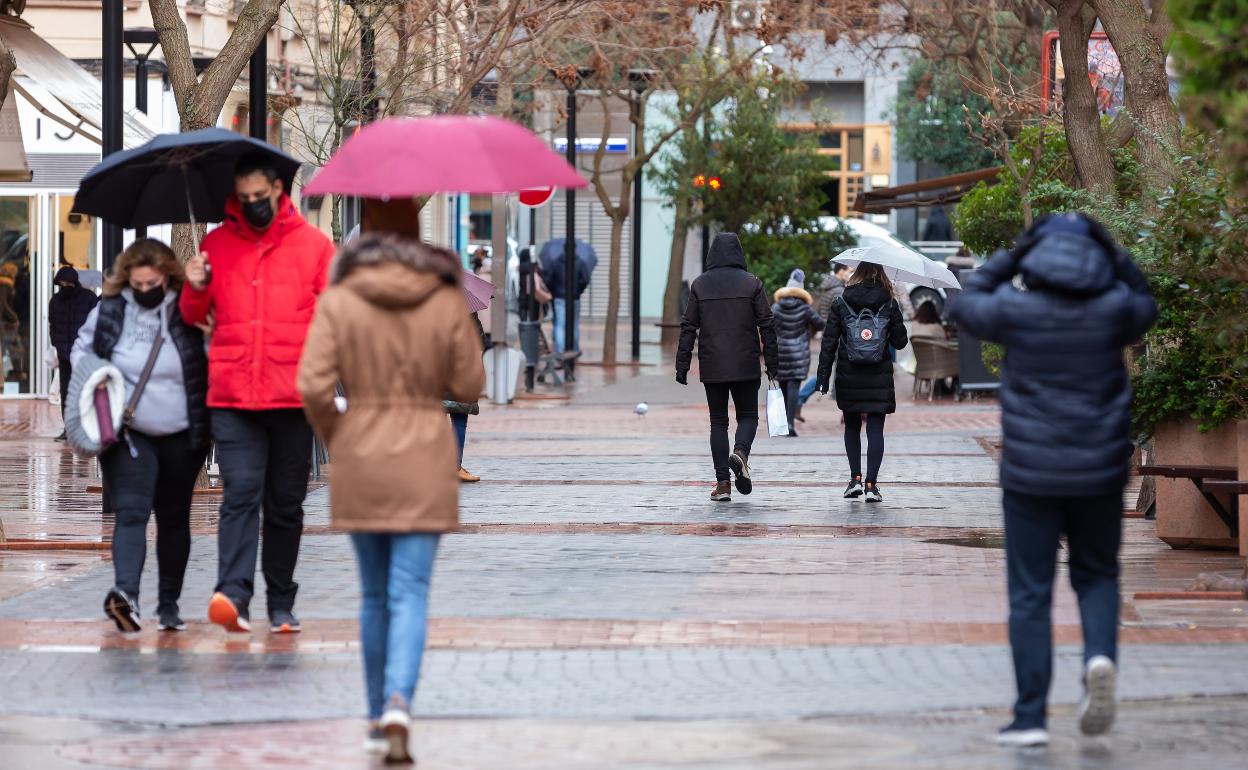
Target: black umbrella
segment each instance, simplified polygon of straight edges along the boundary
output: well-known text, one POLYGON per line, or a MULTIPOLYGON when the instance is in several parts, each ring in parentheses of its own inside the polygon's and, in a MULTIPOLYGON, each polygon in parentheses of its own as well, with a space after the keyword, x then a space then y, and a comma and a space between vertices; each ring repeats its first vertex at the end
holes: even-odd
MULTIPOLYGON (((538 258, 543 271, 552 271, 565 258, 565 237, 558 237, 546 242, 540 249, 538 258)), ((574 242, 575 253, 578 260, 586 265, 587 269, 592 272, 597 263, 597 254, 590 244, 578 238, 574 242)))
POLYGON ((127 228, 174 223, 219 222, 224 218, 225 203, 234 193, 234 167, 240 159, 253 153, 270 157, 289 193, 300 162, 264 142, 220 128, 209 128, 186 133, 158 135, 143 146, 109 155, 82 178, 72 212, 91 215, 127 228))

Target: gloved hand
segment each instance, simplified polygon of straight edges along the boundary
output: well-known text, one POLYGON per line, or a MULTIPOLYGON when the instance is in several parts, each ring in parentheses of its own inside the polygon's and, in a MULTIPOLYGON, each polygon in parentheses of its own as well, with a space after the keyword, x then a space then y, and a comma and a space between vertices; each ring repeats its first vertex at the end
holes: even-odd
POLYGON ((684 385, 688 385, 687 379, 688 371, 677 371, 675 379, 679 384, 684 385))
POLYGON ((829 382, 825 381, 817 382, 816 389, 819 392, 825 395, 829 393, 829 382))
POLYGON ((777 380, 778 372, 769 368, 766 373, 767 378, 769 381, 773 381, 777 380))

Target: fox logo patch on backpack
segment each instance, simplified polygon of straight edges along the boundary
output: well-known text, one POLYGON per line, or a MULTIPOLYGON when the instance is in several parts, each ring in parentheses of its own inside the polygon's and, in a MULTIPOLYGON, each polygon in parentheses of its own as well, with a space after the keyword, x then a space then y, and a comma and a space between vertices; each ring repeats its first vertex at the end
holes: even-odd
POLYGON ((855 314, 843 297, 837 298, 844 308, 844 322, 846 331, 844 342, 846 360, 855 364, 876 364, 885 360, 887 353, 887 332, 891 317, 892 299, 875 313, 866 307, 855 314))

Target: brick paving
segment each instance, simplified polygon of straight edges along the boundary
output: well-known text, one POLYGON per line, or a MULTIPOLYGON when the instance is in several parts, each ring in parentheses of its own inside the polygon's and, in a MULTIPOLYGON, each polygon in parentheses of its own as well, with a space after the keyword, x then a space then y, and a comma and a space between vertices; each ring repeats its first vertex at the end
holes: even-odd
MULTIPOLYGON (((925 768, 1036 767, 1157 768, 1236 765, 1247 746, 1240 726, 1248 716, 1248 602, 1134 599, 1140 592, 1181 592, 1199 572, 1238 570, 1243 563, 1230 554, 1170 551, 1140 518, 1125 521, 1123 608, 1124 718, 1110 742, 1089 744, 1073 736, 1069 709, 1078 696, 1078 617, 1070 590, 1062 585, 1056 603, 1055 746, 1039 757, 1002 753, 983 739, 1003 721, 1012 693, 1006 637, 999 493, 994 487, 998 415, 992 401, 903 405, 888 423, 883 505, 871 506, 839 498, 845 472, 836 413, 828 402, 812 402, 800 439, 759 439, 753 460, 757 492, 722 506, 705 500, 710 473, 700 389, 667 388, 642 419, 630 407, 667 376, 655 370, 586 370, 568 401, 532 400, 507 409, 488 406, 470 424, 466 465, 487 480, 463 489, 463 530, 444 539, 434 579, 429 661, 415 707, 422 768, 925 768)), ((215 498, 197 498, 193 510, 194 545, 182 607, 192 627, 186 634, 121 636, 100 618, 99 602, 111 582, 110 521, 99 513, 91 467, 46 438, 60 431, 54 409, 38 402, 0 402, 0 516, 21 550, 0 550, 0 768, 39 770, 133 768, 372 767, 359 753, 361 693, 354 565, 345 538, 329 528, 326 490, 318 484, 308 499, 308 532, 297 577, 305 632, 296 637, 227 636, 201 619, 215 576, 215 498)), ((144 607, 151 611, 155 558, 149 558, 144 607)))

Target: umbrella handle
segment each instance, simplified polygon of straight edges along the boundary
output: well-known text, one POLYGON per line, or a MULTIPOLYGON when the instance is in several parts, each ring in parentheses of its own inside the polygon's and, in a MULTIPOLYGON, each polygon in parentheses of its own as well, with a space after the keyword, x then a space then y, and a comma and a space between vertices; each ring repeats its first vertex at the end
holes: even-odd
MULTIPOLYGON (((190 188, 189 179, 186 168, 186 165, 182 165, 182 173, 184 180, 184 190, 188 206, 188 214, 192 231, 195 257, 201 253, 201 247, 190 188)), ((205 265, 206 278, 206 282, 211 282, 211 265, 205 265)))

